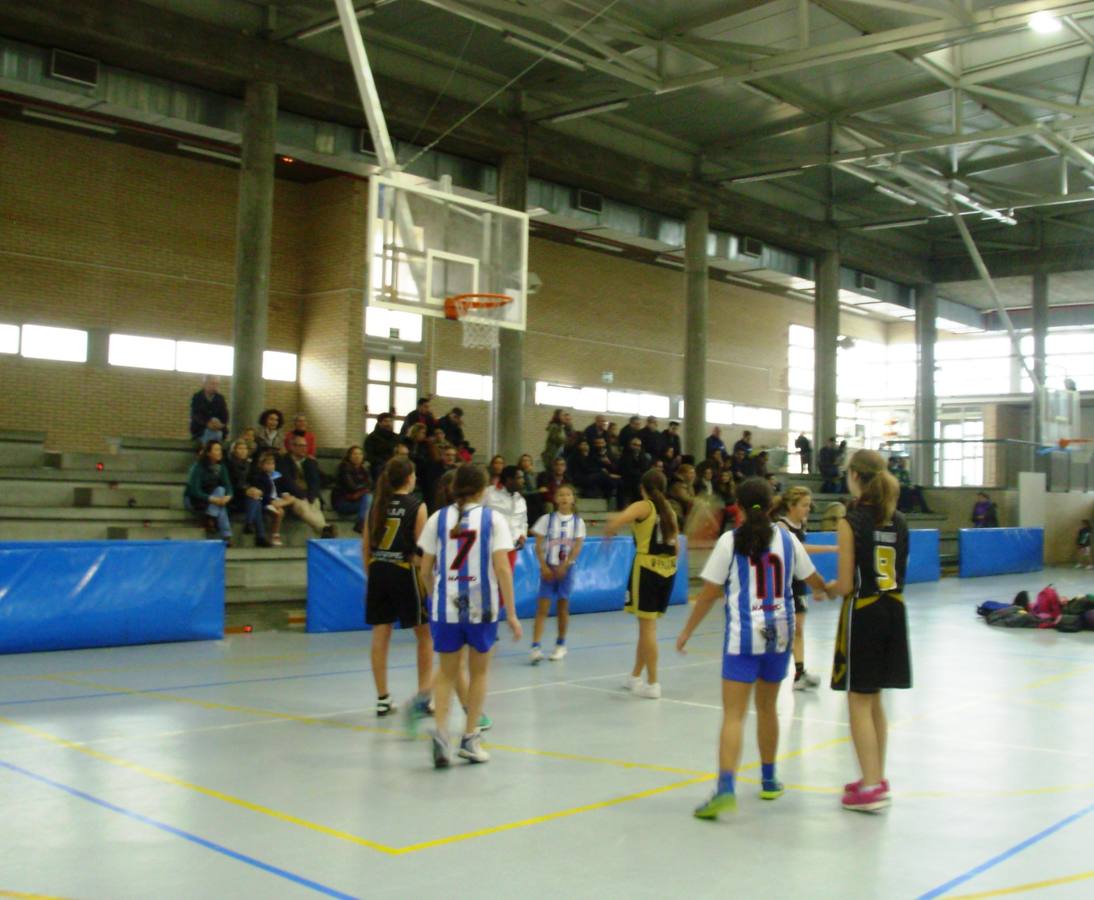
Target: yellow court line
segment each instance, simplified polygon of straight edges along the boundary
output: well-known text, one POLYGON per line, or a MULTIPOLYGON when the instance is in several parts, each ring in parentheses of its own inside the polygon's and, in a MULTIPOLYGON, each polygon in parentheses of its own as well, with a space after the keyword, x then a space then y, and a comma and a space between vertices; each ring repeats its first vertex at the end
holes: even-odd
POLYGON ((1024 686, 1023 690, 1034 690, 1047 685, 1062 681, 1094 669, 1094 666, 1088 665, 1083 665, 1063 672, 1047 676, 1032 682, 1024 686))
POLYGON ((0 898, 19 898, 19 900, 66 900, 57 896, 0 889, 0 898))
POLYGON ((1045 888, 1070 884, 1089 879, 1094 878, 1094 870, 1068 876, 1023 884, 1011 887, 981 892, 951 896, 948 900, 980 900, 980 898, 988 898, 1039 890, 1045 888))

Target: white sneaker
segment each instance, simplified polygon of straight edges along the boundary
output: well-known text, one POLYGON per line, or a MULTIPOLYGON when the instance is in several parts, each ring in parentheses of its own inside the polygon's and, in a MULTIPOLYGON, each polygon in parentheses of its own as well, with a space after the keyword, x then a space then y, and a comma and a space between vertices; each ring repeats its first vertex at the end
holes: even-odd
POLYGON ((552 661, 558 661, 564 658, 567 653, 567 649, 565 645, 556 645, 553 651, 549 656, 548 659, 552 661))
POLYGON ((489 761, 490 757, 488 753, 481 747, 481 735, 479 731, 466 735, 462 738, 458 754, 461 758, 466 759, 473 763, 485 763, 489 761))
POLYGON ((654 683, 650 684, 641 684, 634 690, 638 696, 649 699, 661 699, 661 688, 659 683, 654 683))
POLYGON ((624 689, 633 692, 637 692, 642 685, 641 677, 635 676, 628 676, 623 686, 624 689))
POLYGON ((539 646, 535 646, 530 650, 529 660, 532 665, 535 665, 544 659, 544 654, 539 646))

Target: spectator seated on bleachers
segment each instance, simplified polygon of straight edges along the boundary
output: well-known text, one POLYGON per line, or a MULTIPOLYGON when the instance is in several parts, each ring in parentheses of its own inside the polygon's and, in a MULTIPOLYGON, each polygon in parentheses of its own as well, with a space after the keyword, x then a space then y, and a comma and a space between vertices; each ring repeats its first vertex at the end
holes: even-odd
POLYGON ((608 435, 607 431, 609 423, 608 419, 606 415, 597 415, 592 423, 584 429, 584 434, 585 440, 589 441, 590 447, 594 447, 597 439, 604 439, 606 444, 608 435))
POLYGON ((695 472, 693 465, 683 462, 669 485, 668 498, 670 504, 676 513, 681 528, 683 528, 688 519, 695 501, 695 492, 694 488, 695 472))
POLYGON ((455 407, 450 410, 448 414, 441 419, 439 426, 444 432, 447 442, 453 446, 458 448, 460 444, 465 442, 465 437, 462 425, 464 413, 460 407, 455 407))
POLYGON ((821 493, 840 493, 839 452, 835 437, 830 437, 820 449, 818 456, 818 464, 819 472, 824 480, 821 489, 821 493))
POLYGON ((627 424, 620 430, 618 440, 621 450, 625 451, 629 446, 634 437, 639 437, 642 425, 642 421, 640 416, 635 415, 630 417, 627 424))
POLYGON ((246 523, 254 530, 257 546, 282 546, 280 531, 285 509, 291 507, 296 500, 290 495, 283 493, 280 484, 282 474, 277 470, 278 454, 272 450, 261 451, 251 472, 250 483, 251 491, 257 491, 257 496, 249 491, 246 500, 246 523), (265 513, 270 513, 273 523, 272 534, 267 538, 265 527, 265 513))
POLYGON ((726 446, 721 436, 721 429, 715 426, 706 440, 706 458, 709 459, 718 454, 720 459, 728 458, 729 454, 726 446))
POLYGON ((352 445, 346 452, 338 467, 331 496, 332 506, 341 515, 355 515, 354 531, 361 533, 368 516, 369 508, 371 504, 373 483, 366 465, 364 451, 360 446, 352 445))
POLYGON ((607 486, 607 490, 602 492, 602 496, 611 503, 616 502, 617 508, 622 509, 619 505, 618 496, 622 480, 611 457, 608 452, 606 438, 599 437, 593 442, 590 453, 594 465, 599 468, 600 472, 608 477, 606 481, 602 479, 601 483, 607 486))
POLYGON ((662 435, 658 428, 658 420, 653 416, 647 417, 645 426, 639 431, 639 435, 644 449, 653 459, 663 458, 663 440, 662 435))
POLYGON ((364 450, 374 483, 378 477, 381 469, 395 454, 396 448, 399 443, 399 436, 394 433, 394 417, 392 413, 386 412, 379 415, 374 429, 366 438, 364 445, 364 450))
POLYGON ((246 426, 240 433, 236 440, 244 442, 247 446, 248 458, 253 461, 258 448, 257 441, 257 434, 256 429, 252 426, 246 426))
POLYGON ((992 528, 999 527, 998 513, 996 505, 985 492, 981 492, 976 495, 977 499, 972 512, 972 522, 974 528, 992 528))
POLYGON ((315 459, 317 446, 316 437, 308 428, 306 416, 302 414, 298 414, 294 419, 292 428, 285 436, 284 449, 287 453, 289 449, 289 442, 296 437, 302 438, 306 441, 307 456, 315 459))
POLYGON ((913 484, 904 457, 891 456, 889 460, 889 470, 897 480, 899 485, 899 497, 897 506, 898 510, 904 513, 918 511, 926 514, 930 513, 923 491, 922 486, 913 484))
POLYGON ((210 440, 223 441, 226 435, 229 414, 225 398, 219 393, 220 377, 209 375, 204 378, 202 389, 193 395, 190 406, 190 435, 204 447, 210 440))
POLYGON ((248 488, 252 465, 252 461, 246 440, 240 438, 233 442, 227 458, 226 463, 232 488, 232 501, 229 508, 232 513, 244 513, 246 509, 245 499, 248 488))
POLYGON ((319 467, 315 460, 307 456, 307 444, 304 438, 294 436, 289 446, 289 452, 279 459, 278 470, 282 476, 281 483, 283 492, 294 497, 293 503, 287 507, 313 529, 321 537, 335 537, 335 528, 327 524, 322 508, 320 495, 321 483, 319 467))
POLYGON ((231 543, 232 533, 228 510, 232 497, 232 488, 228 467, 223 457, 223 444, 213 439, 204 445, 197 460, 191 465, 184 494, 184 507, 193 512, 203 514, 208 534, 217 533, 227 543, 231 543))
POLYGON ((568 466, 566 459, 562 457, 556 457, 552 462, 550 469, 539 474, 536 480, 537 487, 544 500, 544 504, 553 508, 555 504, 555 493, 559 487, 564 485, 573 486, 572 482, 567 470, 568 466))
POLYGON ((431 397, 420 397, 418 401, 417 408, 405 417, 401 431, 401 436, 407 437, 412 427, 417 424, 422 424, 426 430, 426 434, 431 434, 439 425, 431 410, 431 397))
POLYGON ((620 509, 625 508, 640 499, 640 482, 643 475, 652 465, 652 458, 644 450, 636 429, 617 464, 621 478, 620 489, 620 509))
POLYGON ((431 462, 428 468, 425 484, 421 486, 421 491, 431 515, 439 507, 435 503, 439 486, 446 473, 453 472, 458 468, 460 461, 457 449, 449 444, 442 449, 439 457, 431 462))
POLYGON ((284 420, 283 414, 278 409, 266 409, 259 416, 259 427, 256 432, 257 451, 272 450, 279 454, 282 452, 284 443, 282 428, 284 420))
POLYGON ((681 439, 679 435, 679 429, 680 423, 677 421, 670 421, 668 428, 662 432, 661 439, 661 455, 663 457, 667 449, 672 448, 675 452, 675 456, 679 457, 682 453, 681 439))
POLYGON ((488 484, 497 487, 501 486, 502 473, 506 465, 504 456, 497 454, 492 457, 487 466, 487 474, 488 484))
POLYGON ((533 523, 544 513, 546 504, 543 495, 537 488, 536 474, 534 470, 534 462, 532 456, 526 453, 521 455, 517 464, 523 477, 522 494, 526 502, 529 521, 533 523))

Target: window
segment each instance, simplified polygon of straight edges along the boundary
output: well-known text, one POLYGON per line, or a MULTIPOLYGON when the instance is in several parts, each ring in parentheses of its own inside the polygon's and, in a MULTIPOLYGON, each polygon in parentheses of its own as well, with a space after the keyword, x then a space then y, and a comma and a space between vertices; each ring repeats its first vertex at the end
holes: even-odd
POLYGON ((401 419, 416 408, 418 396, 418 363, 411 361, 399 360, 394 357, 371 357, 367 363, 366 404, 373 415, 366 422, 369 432, 375 427, 375 413, 393 411, 397 417, 395 425, 397 431, 402 425, 401 419))
POLYGON ((34 325, 22 326, 21 355, 27 358, 77 362, 86 362, 87 356, 88 332, 80 330, 34 325))
POLYGON ((199 374, 229 376, 233 375, 234 363, 234 351, 231 346, 182 341, 177 341, 175 367, 177 371, 199 374))
POLYGON ((553 384, 546 382, 536 382, 535 389, 535 404, 563 408, 572 408, 578 394, 578 389, 569 386, 553 384))
POLYGON ((145 368, 171 371, 175 369, 176 342, 168 339, 153 338, 122 334, 110 334, 109 339, 108 360, 110 365, 119 366, 145 368))
POLYGON ((491 401, 493 397, 493 376, 447 370, 437 370, 436 377, 436 393, 440 396, 473 400, 491 401))
POLYGON ((574 405, 574 409, 593 412, 604 412, 607 408, 607 390, 603 388, 582 387, 577 390, 577 396, 574 405))
POLYGON ((732 404, 721 401, 710 401, 708 400, 706 404, 706 420, 708 424, 726 425, 730 425, 734 424, 734 408, 732 404))
POLYGON ((263 351, 263 378, 267 380, 294 382, 297 377, 297 354, 275 351, 263 351))
POLYGON ((646 416, 654 416, 658 418, 667 419, 670 415, 670 398, 664 395, 650 394, 643 393, 639 395, 639 414, 646 416))
POLYGON ((605 388, 562 385, 540 381, 535 384, 535 404, 539 405, 600 413, 649 416, 666 419, 671 415, 671 398, 664 395, 636 391, 610 390, 605 388))
POLYGON ((812 349, 814 346, 814 330, 810 327, 793 324, 789 326, 789 345, 795 347, 812 349))
POLYGON ((734 424, 747 425, 770 430, 782 430, 782 411, 777 409, 758 407, 739 406, 735 405, 733 409, 734 413, 734 424))
POLYGON ((4 353, 15 354, 19 352, 20 336, 20 330, 19 326, 4 324, 0 324, 0 353, 4 353))
POLYGON ((413 343, 419 343, 422 339, 422 315, 372 306, 365 309, 365 331, 367 336, 413 343))

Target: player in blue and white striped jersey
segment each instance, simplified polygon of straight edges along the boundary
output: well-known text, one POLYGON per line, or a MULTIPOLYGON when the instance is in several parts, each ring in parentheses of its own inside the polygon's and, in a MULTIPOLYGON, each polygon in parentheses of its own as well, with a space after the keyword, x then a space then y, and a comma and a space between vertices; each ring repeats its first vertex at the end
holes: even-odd
POLYGON ((487 480, 480 467, 466 464, 457 469, 452 492, 454 502, 432 514, 418 540, 423 553, 420 565, 424 583, 432 585, 431 625, 434 647, 440 655, 440 669, 434 684, 436 728, 433 734, 433 757, 436 768, 449 766, 451 759, 447 730, 449 708, 454 685, 458 679, 462 647, 469 647, 470 681, 467 708, 467 722, 458 755, 472 762, 487 762, 490 756, 481 748, 481 732, 471 724, 479 722, 485 696, 490 651, 496 641, 498 621, 504 613, 516 641, 521 638, 521 627, 515 611, 512 575, 507 556, 514 543, 508 526, 503 517, 481 504, 487 480))
POLYGON ((744 524, 720 537, 701 575, 704 583, 688 621, 677 640, 677 649, 683 652, 691 634, 717 601, 724 600, 726 615, 722 680, 724 714, 719 746, 719 786, 710 800, 695 810, 696 817, 712 819, 736 806, 734 779, 740 756, 743 722, 755 683, 757 729, 762 768, 761 799, 774 800, 783 794, 783 785, 774 776, 778 741, 777 692, 788 670, 794 633, 793 578, 798 578, 822 592, 826 587, 800 542, 791 533, 775 527, 769 517, 773 501, 771 486, 765 479, 749 478, 738 487, 738 502, 747 515, 744 524))
POLYGON ((561 485, 555 492, 556 510, 539 518, 532 529, 536 539, 535 551, 539 562, 541 576, 530 658, 531 664, 536 664, 544 658, 540 643, 552 601, 557 603, 558 634, 555 648, 548 658, 556 662, 566 655, 566 639, 569 617, 569 602, 573 589, 574 575, 573 568, 581 552, 586 534, 585 523, 576 512, 575 493, 571 485, 561 485))

